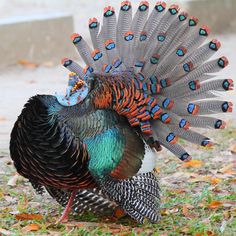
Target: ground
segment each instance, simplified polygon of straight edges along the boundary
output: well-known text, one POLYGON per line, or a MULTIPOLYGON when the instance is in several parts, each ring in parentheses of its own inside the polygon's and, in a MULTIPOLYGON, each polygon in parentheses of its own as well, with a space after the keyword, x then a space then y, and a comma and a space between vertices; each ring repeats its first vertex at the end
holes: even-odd
POLYGON ((27 180, 17 175, 8 154, 1 152, 0 157, 1 164, 0 171, 0 199, 1 203, 0 210, 0 234, 7 235, 164 235, 194 235, 198 236, 203 235, 236 235, 236 166, 235 158, 236 156, 236 129, 231 122, 230 127, 225 130, 219 131, 216 136, 214 131, 208 132, 208 136, 214 136, 218 143, 213 149, 206 149, 193 146, 181 141, 184 146, 188 149, 193 149, 192 153, 195 158, 191 163, 184 164, 182 163, 165 150, 158 154, 157 169, 159 173, 162 192, 162 204, 161 209, 162 219, 158 223, 153 225, 146 223, 143 225, 139 225, 127 218, 119 218, 114 217, 102 219, 94 215, 88 214, 81 216, 71 216, 70 221, 65 224, 54 225, 63 209, 47 195, 41 196, 37 195, 29 184, 27 180))

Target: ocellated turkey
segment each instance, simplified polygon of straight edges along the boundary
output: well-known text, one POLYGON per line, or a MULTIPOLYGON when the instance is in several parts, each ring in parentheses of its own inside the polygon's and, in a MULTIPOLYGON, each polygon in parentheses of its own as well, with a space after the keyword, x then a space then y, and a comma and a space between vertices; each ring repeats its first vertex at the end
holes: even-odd
POLYGON ((168 9, 165 2, 158 2, 149 15, 149 3, 145 1, 141 2, 135 14, 132 17, 132 7, 130 1, 125 1, 121 3, 118 20, 114 8, 109 6, 104 9, 102 26, 95 17, 89 20, 89 28, 92 44, 88 45, 82 36, 75 33, 70 37, 85 64, 84 68, 71 59, 65 58, 61 62, 70 72, 66 95, 37 95, 29 99, 17 120, 11 133, 10 152, 17 171, 31 182, 38 193, 42 193, 46 189, 61 205, 66 207, 61 220, 66 218, 70 209, 79 213, 87 210, 100 214, 110 212, 119 207, 134 219, 143 224, 145 217, 153 223, 159 220, 160 190, 155 172, 139 173, 145 153, 145 147, 160 150, 160 145, 168 149, 182 161, 190 161, 191 157, 178 142, 178 137, 204 147, 212 146, 213 142, 207 137, 193 130, 194 127, 220 129, 225 128, 225 121, 208 115, 232 112, 232 103, 219 98, 219 92, 233 90, 233 80, 224 78, 220 79, 214 77, 229 64, 226 56, 209 60, 221 46, 217 39, 207 40, 211 30, 206 26, 199 27, 197 19, 180 10, 179 6, 171 5, 168 9))

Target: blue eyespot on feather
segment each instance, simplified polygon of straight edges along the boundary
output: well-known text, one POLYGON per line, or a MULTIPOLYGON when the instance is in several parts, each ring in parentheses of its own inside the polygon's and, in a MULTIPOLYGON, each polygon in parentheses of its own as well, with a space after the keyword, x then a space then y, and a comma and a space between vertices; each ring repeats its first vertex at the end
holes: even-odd
POLYGON ((140 41, 145 41, 147 38, 147 34, 144 32, 142 32, 140 36, 140 41))
POLYGON ((191 62, 187 62, 189 63, 185 63, 183 66, 183 68, 185 72, 189 72, 192 71, 193 67, 193 63, 191 62))
POLYGON ((170 109, 173 105, 173 101, 169 100, 171 99, 166 98, 162 103, 163 108, 168 109, 170 109))
POLYGON ((142 1, 144 2, 141 2, 138 9, 143 12, 147 10, 149 6, 149 3, 146 1, 142 1))
POLYGON ((74 45, 75 44, 76 45, 78 43, 82 40, 82 36, 76 33, 75 33, 71 35, 71 39, 74 45))
POLYGON ((142 68, 144 65, 144 61, 138 61, 135 63, 135 67, 142 68))
POLYGON ((186 20, 187 18, 187 13, 183 13, 178 16, 180 21, 181 21, 181 22, 186 20))
POLYGON ((199 34, 199 35, 204 36, 208 36, 210 32, 210 31, 209 27, 205 26, 204 25, 201 29, 200 27, 199 34))
POLYGON ((197 25, 198 23, 198 19, 194 17, 191 17, 189 20, 189 26, 192 27, 197 25))
POLYGON ((188 105, 187 109, 188 113, 189 113, 193 115, 196 115, 199 110, 199 106, 196 105, 192 103, 191 103, 189 104, 188 105))
POLYGON ((94 61, 95 61, 99 60, 102 56, 102 53, 97 49, 95 49, 92 53, 92 57, 94 61))
POLYGON ((109 73, 111 70, 112 69, 112 65, 108 64, 110 65, 106 65, 106 63, 103 67, 103 71, 106 73, 109 73))
POLYGON ((201 142, 201 146, 206 147, 208 147, 212 145, 212 142, 208 139, 206 139, 201 142))
POLYGON ((186 56, 184 55, 187 53, 187 49, 183 47, 181 47, 177 50, 176 54, 180 57, 186 56))
POLYGON ((113 64, 114 67, 117 68, 122 64, 122 61, 120 59, 116 59, 113 64))
POLYGON ((105 43, 105 47, 107 50, 111 50, 115 48, 115 44, 113 40, 111 39, 107 40, 105 43))
POLYGON ((194 91, 200 88, 200 84, 198 80, 194 81, 191 81, 188 83, 190 90, 194 91))
POLYGON ((166 141, 171 144, 175 144, 177 140, 177 138, 174 133, 169 133, 167 137, 166 136, 166 141))
POLYGON ((166 3, 164 2, 158 2, 155 7, 155 9, 159 12, 163 12, 164 11, 166 7, 166 3))
POLYGON ((131 8, 131 3, 129 1, 125 1, 121 3, 121 8, 119 8, 123 11, 129 11, 131 8))
POLYGON ((188 153, 185 153, 181 155, 180 160, 185 161, 191 157, 188 153))
POLYGON ((230 102, 224 102, 221 107, 222 107, 222 111, 225 112, 232 112, 232 103, 230 102))
POLYGON ((149 79, 151 83, 157 83, 158 81, 156 76, 154 75, 152 75, 149 79))
POLYGON ((134 36, 133 32, 132 31, 128 31, 127 33, 126 31, 124 38, 126 41, 130 41, 133 40, 134 36))
POLYGON ((214 129, 224 129, 225 127, 225 123, 221 120, 217 120, 215 123, 214 127, 216 128, 214 129))
POLYGON ((225 57, 221 57, 220 59, 219 57, 218 63, 219 67, 224 68, 229 64, 228 59, 225 57))
POLYGON ((161 110, 160 106, 156 105, 151 109, 151 113, 154 115, 161 110))
POLYGON ((166 113, 164 113, 160 116, 160 120, 165 123, 169 123, 170 122, 170 118, 168 114, 166 113))
POLYGON ((150 58, 151 65, 152 64, 157 64, 159 61, 160 55, 156 54, 154 55, 150 58))
POLYGON ((165 41, 166 37, 163 33, 162 35, 158 35, 157 38, 158 41, 161 42, 165 41))
POLYGON ((224 89, 224 90, 228 91, 229 90, 233 90, 233 80, 231 79, 227 79, 223 81, 222 86, 224 89))
POLYGON ((187 120, 183 119, 181 119, 181 121, 179 123, 179 128, 181 128, 188 129, 189 127, 189 122, 187 120))
POLYGON ((218 40, 214 39, 209 43, 209 48, 215 51, 219 51, 218 50, 221 46, 221 44, 218 40))

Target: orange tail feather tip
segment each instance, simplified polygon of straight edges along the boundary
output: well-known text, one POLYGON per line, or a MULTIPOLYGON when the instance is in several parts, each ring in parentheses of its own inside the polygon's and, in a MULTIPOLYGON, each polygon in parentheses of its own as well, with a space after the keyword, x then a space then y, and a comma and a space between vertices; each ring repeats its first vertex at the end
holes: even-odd
POLYGON ((174 100, 170 100, 170 102, 168 106, 165 108, 169 110, 172 108, 173 108, 174 104, 174 100))
POLYGON ((64 58, 61 60, 61 64, 66 67, 70 65, 72 62, 73 61, 68 58, 64 58))
POLYGON ((124 5, 131 6, 131 2, 129 1, 125 1, 121 2, 121 4, 122 8, 124 5))
POLYGON ((219 128, 220 129, 225 129, 226 127, 226 122, 222 121, 222 123, 219 128))
POLYGON ((149 2, 147 1, 141 1, 140 5, 139 3, 139 7, 140 7, 144 6, 149 7, 149 2))
POLYGON ((104 17, 108 17, 114 15, 115 11, 114 7, 108 6, 104 8, 104 17))
POLYGON ((227 112, 232 113, 233 109, 233 103, 232 102, 228 102, 228 108, 227 112))
POLYGON ((89 21, 89 25, 93 23, 97 23, 98 22, 97 18, 93 17, 94 18, 90 18, 89 21))
POLYGON ((74 43, 72 44, 77 44, 78 43, 82 40, 82 36, 77 33, 73 33, 70 38, 72 39, 70 40, 74 43))
POLYGON ((188 130, 190 127, 190 122, 187 121, 186 125, 184 127, 185 130, 188 130))
POLYGON ((98 24, 98 22, 97 18, 93 17, 94 18, 90 18, 89 21, 89 27, 90 29, 97 28, 98 24))
POLYGON ((161 7, 166 8, 166 4, 167 6, 166 2, 161 1, 157 1, 159 2, 156 2, 156 6, 163 6, 161 7))
POLYGON ((178 142, 178 137, 176 136, 172 133, 170 133, 167 137, 166 139, 168 143, 173 144, 171 145, 176 144, 177 140, 178 142))

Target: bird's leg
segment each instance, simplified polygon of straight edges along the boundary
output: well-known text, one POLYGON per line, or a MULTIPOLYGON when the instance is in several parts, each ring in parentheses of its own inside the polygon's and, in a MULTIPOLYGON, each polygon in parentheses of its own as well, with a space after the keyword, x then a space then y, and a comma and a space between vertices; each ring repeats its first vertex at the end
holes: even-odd
POLYGON ((69 200, 61 216, 57 222, 55 223, 60 223, 68 221, 69 215, 71 208, 72 205, 77 192, 77 190, 73 190, 71 193, 69 200))

